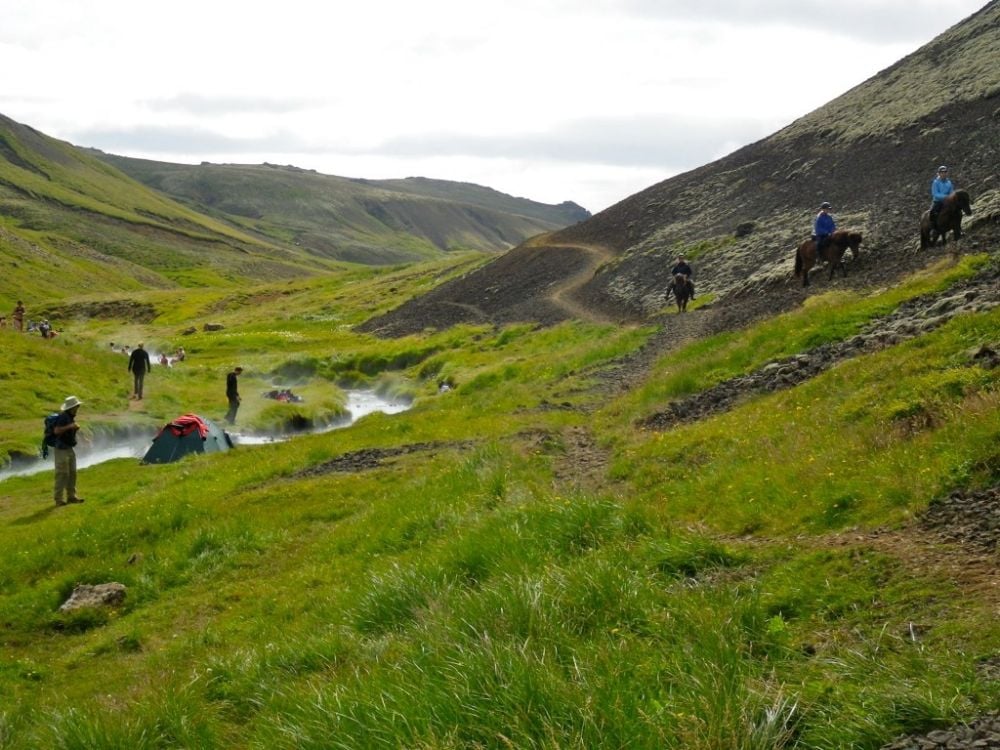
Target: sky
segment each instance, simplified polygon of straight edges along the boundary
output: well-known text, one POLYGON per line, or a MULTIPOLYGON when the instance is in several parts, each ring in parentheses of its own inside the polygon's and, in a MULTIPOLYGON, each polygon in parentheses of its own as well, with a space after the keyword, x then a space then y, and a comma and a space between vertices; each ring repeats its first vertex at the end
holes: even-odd
POLYGON ((375 179, 420 176, 475 183, 547 204, 573 200, 595 213, 661 180, 705 164, 776 131, 884 69, 986 4, 984 0, 672 0, 237 0, 174 0, 170 3, 111 0, 0 0, 0 113, 59 139, 116 154, 172 162, 290 164, 327 174, 375 179))

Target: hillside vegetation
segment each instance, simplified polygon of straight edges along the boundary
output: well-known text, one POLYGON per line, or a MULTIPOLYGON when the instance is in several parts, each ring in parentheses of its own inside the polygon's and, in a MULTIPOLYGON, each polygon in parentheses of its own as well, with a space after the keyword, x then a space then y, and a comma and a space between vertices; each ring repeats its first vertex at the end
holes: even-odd
POLYGON ((203 212, 224 217, 227 221, 278 241, 287 242, 321 257, 368 264, 390 264, 432 258, 444 251, 467 249, 493 252, 506 250, 533 235, 571 225, 591 215, 572 202, 553 207, 476 185, 421 178, 382 181, 344 178, 286 166, 262 165, 203 164, 195 166, 135 159, 94 152, 98 157, 141 182, 203 212))
POLYGON ((344 271, 350 264, 389 265, 441 257, 445 252, 502 251, 539 232, 563 227, 590 215, 575 204, 548 206, 478 186, 425 179, 373 182, 322 175, 290 167, 218 165, 189 166, 122 158, 71 146, 0 115, 0 310, 11 310, 24 289, 30 289, 37 299, 59 300, 82 292, 99 293, 155 288, 215 287, 344 271))
MULTIPOLYGON (((405 413, 369 415, 344 429, 148 466, 117 458, 80 471, 81 504, 54 506, 51 472, 0 478, 0 749, 337 748, 634 748, 638 750, 974 750, 987 741, 962 728, 1000 723, 1000 209, 996 183, 995 95, 987 88, 934 111, 941 128, 921 139, 923 115, 855 136, 854 125, 828 140, 804 125, 646 191, 571 229, 540 235, 498 258, 470 249, 398 267, 339 265, 293 245, 302 217, 199 214, 23 128, 4 140, 3 249, 19 247, 14 292, 60 330, 53 340, 0 328, 0 456, 26 463, 41 439, 42 418, 71 393, 83 400, 81 452, 155 429, 182 412, 222 416, 226 371, 241 364, 239 433, 263 437, 342 417, 348 389, 373 389, 411 404, 405 413), (867 240, 845 279, 788 280, 784 242, 801 230, 821 189, 834 197, 842 224, 862 226, 867 240), (961 155, 956 177, 976 193, 966 239, 917 255, 909 235, 933 166, 961 155), (186 238, 162 268, 122 256, 119 265, 68 254, 118 224, 165 253, 164 236, 198 236, 244 263, 185 254, 186 238), (126 359, 109 346, 142 342, 156 352, 185 346, 187 359, 147 375, 145 399, 131 401, 126 359), (669 257, 682 249, 695 259, 700 293, 688 313, 675 313, 658 286, 669 257), (77 585, 113 582, 128 589, 122 603, 67 612, 59 610, 77 585), (306 401, 281 405, 262 394, 290 386, 306 401), (68 263, 62 276, 28 265, 43 256, 68 263)), ((998 2, 942 36, 955 59, 995 45, 998 2)), ((271 170, 276 200, 302 182, 287 168, 271 170)), ((889 70, 899 78, 926 72, 920 52, 889 70)))
POLYGON ((239 357, 248 429, 278 428, 287 416, 257 395, 275 382, 294 383, 311 417, 337 411, 342 387, 380 387, 415 399, 410 412, 370 416, 346 430, 150 467, 119 459, 81 471, 82 506, 53 507, 50 473, 0 482, 0 695, 0 746, 7 748, 415 747, 876 748, 903 732, 927 731, 1000 708, 995 670, 998 632, 995 550, 925 520, 953 494, 989 491, 1000 475, 1000 371, 970 353, 997 338, 1000 306, 941 318, 923 333, 850 360, 794 388, 753 395, 714 416, 663 430, 640 426, 668 404, 785 358, 850 339, 904 310, 943 306, 964 284, 1000 278, 998 263, 981 255, 936 267, 882 292, 821 294, 809 305, 746 330, 693 341, 639 364, 660 335, 655 328, 587 324, 462 328, 385 341, 351 332, 350 324, 463 268, 459 258, 405 270, 263 285, 252 290, 179 290, 171 307, 157 291, 135 296, 158 312, 142 326, 81 318, 52 341, 3 330, 6 392, 18 395, 2 418, 18 446, 37 442, 41 416, 71 390, 86 402, 80 415, 90 439, 122 421, 149 426, 191 408, 219 417, 223 374, 239 357), (147 377, 147 398, 130 405, 123 357, 103 351, 111 337, 169 345, 210 314, 227 327, 184 337, 189 359, 147 377), (57 610, 76 584, 112 581, 129 587, 124 605, 64 615, 57 610), (617 388, 623 367, 636 387, 617 388))
POLYGON ((255 238, 237 228, 184 207, 152 191, 78 149, 0 116, 0 259, 3 280, 0 284, 0 301, 12 307, 19 290, 28 289, 59 299, 71 292, 160 287, 215 285, 269 278, 287 278, 333 269, 335 265, 292 248, 255 238))

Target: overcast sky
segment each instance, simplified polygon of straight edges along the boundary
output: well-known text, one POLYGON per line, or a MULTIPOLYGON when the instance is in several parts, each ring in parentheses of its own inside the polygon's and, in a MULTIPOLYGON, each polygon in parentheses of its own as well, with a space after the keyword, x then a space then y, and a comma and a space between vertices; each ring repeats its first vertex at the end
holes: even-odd
POLYGON ((0 113, 61 139, 113 153, 166 161, 292 164, 329 174, 373 178, 421 176, 472 182, 549 204, 571 199, 596 212, 654 183, 717 158, 771 133, 870 77, 985 5, 985 0, 581 0, 212 0, 160 2, 114 0, 0 0, 0 113))

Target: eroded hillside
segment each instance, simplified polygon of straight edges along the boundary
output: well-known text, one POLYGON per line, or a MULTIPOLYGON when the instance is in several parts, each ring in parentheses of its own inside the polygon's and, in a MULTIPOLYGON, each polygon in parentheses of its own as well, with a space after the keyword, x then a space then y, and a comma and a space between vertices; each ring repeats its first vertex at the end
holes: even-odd
POLYGON ((849 276, 837 285, 869 285, 889 282, 926 263, 931 255, 918 253, 918 221, 928 202, 928 185, 938 163, 949 163, 958 186, 971 192, 974 208, 963 250, 994 246, 1000 233, 1000 137, 1000 3, 992 2, 924 47, 840 97, 776 133, 712 163, 659 183, 575 226, 515 249, 504 258, 366 325, 364 329, 391 336, 461 321, 559 320, 583 308, 599 319, 645 319, 664 308, 667 273, 677 252, 685 252, 695 265, 700 294, 721 298, 723 305, 745 305, 752 316, 760 294, 767 297, 766 309, 773 311, 798 305, 804 296, 792 274, 795 246, 808 236, 818 202, 831 200, 840 226, 861 231, 865 238, 860 257, 849 265, 849 276), (554 304, 552 290, 589 262, 593 276, 569 295, 576 307, 554 304), (587 248, 598 246, 615 259, 596 263, 587 248))

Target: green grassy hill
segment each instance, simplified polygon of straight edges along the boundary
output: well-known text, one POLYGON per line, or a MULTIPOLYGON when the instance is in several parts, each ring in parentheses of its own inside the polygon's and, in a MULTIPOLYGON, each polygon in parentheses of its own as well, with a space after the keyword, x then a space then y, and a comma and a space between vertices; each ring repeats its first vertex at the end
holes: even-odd
POLYGON ((191 210, 147 188, 78 149, 0 116, 0 301, 11 308, 21 289, 53 299, 82 291, 104 291, 153 287, 200 286, 299 276, 337 268, 335 264, 308 255, 293 247, 254 237, 244 231, 191 210))
POLYGON ((318 256, 369 264, 390 264, 437 257, 443 251, 470 249, 493 252, 509 248, 534 235, 563 227, 589 217, 589 213, 572 203, 553 206, 513 197, 482 186, 421 178, 382 181, 344 178, 288 166, 214 164, 182 165, 116 156, 94 151, 94 155, 149 186, 189 205, 194 209, 216 215, 250 231, 292 244, 318 256))
POLYGON ((971 283, 996 285, 1000 267, 983 255, 937 266, 893 288, 819 295, 807 306, 740 331, 720 333, 642 360, 659 336, 654 328, 569 323, 554 327, 458 328, 385 341, 351 332, 353 323, 482 259, 450 257, 429 265, 234 288, 136 293, 156 314, 140 325, 104 320, 76 320, 54 341, 2 331, 6 447, 36 443, 41 416, 71 390, 86 402, 80 416, 88 438, 128 424, 153 426, 189 408, 220 417, 222 376, 235 361, 244 365, 244 429, 278 427, 298 408, 314 418, 337 412, 345 386, 375 387, 414 398, 412 410, 395 416, 372 415, 348 429, 154 467, 119 459, 81 471, 82 506, 53 507, 50 473, 0 481, 0 746, 7 748, 258 748, 399 747, 876 748, 902 732, 929 731, 1000 708, 1000 692, 989 668, 1000 644, 995 554, 957 535, 938 534, 922 519, 952 494, 990 491, 1000 479, 1000 370, 971 355, 1000 331, 1000 306, 971 309, 892 345, 862 352, 793 388, 748 395, 720 413, 666 429, 641 426, 672 403, 795 356, 848 341, 921 305, 941 311, 971 283), (156 347, 186 345, 186 362, 148 376, 146 400, 130 403, 123 357, 106 351, 107 342, 139 338, 156 347), (64 614, 57 610, 76 584, 113 581, 129 588, 122 606, 64 614), (302 406, 273 404, 257 395, 278 381, 309 395, 302 406), (209 312, 227 327, 177 338, 209 312), (609 389, 624 366, 634 387, 609 389))
MULTIPOLYGON (((334 265, 293 245, 297 224, 269 245, 278 224, 227 209, 209 219, 48 138, 7 123, 0 149, 0 228, 4 263, 0 304, 15 294, 59 323, 54 340, 0 328, 0 457, 26 461, 39 444, 43 417, 71 393, 81 399, 82 449, 154 430, 183 411, 221 418, 225 372, 242 364, 239 432, 273 433, 342 416, 348 389, 372 389, 412 403, 403 414, 371 414, 348 428, 150 466, 119 458, 80 471, 81 505, 54 506, 51 472, 0 478, 0 750, 475 748, 631 748, 637 750, 878 750, 903 734, 926 735, 1000 713, 1000 270, 1000 244, 989 207, 954 252, 917 255, 900 240, 901 214, 870 209, 864 250, 847 283, 800 288, 762 280, 711 304, 711 287, 690 313, 675 314, 654 298, 655 316, 624 323, 577 319, 440 327, 442 316, 481 315, 487 298, 436 299, 436 317, 416 318, 392 340, 366 335, 361 324, 449 288, 472 288, 492 260, 485 252, 452 252, 403 267, 334 265), (154 352, 186 348, 186 361, 149 374, 143 401, 132 401, 125 358, 109 345, 143 341, 154 352), (127 587, 123 603, 73 612, 59 610, 77 585, 111 582, 127 587), (281 385, 306 396, 302 404, 278 404, 261 393, 281 385)), ((527 249, 555 271, 540 280, 518 267, 565 314, 596 274, 622 295, 639 294, 628 279, 676 237, 671 196, 737 191, 746 174, 714 166, 653 188, 558 239, 543 237, 527 249), (577 287, 562 284, 569 265, 577 287)), ((828 164, 846 166, 889 145, 877 135, 831 148, 828 164)), ((811 203, 812 178, 774 182, 769 201, 811 203)), ((707 228, 702 259, 746 249, 737 240, 707 228)), ((994 103, 988 97, 956 103, 954 123, 976 123, 994 103)), ((963 150, 983 185, 995 140, 963 150)), ((286 168, 271 169, 275 193, 303 184, 286 168)), ((946 128, 914 150, 932 159, 930 143, 953 137, 946 128)), ((829 184, 847 195, 853 185, 831 170, 829 184)), ((958 28, 951 53, 969 48, 958 28)), ((994 1, 970 22, 996 16, 994 1)))

